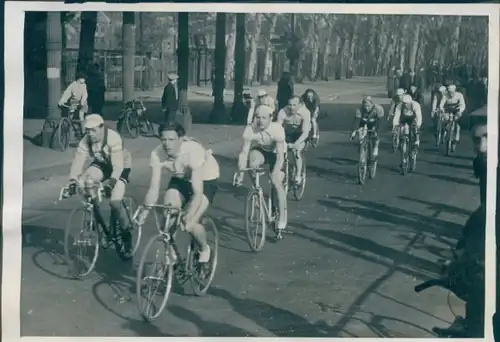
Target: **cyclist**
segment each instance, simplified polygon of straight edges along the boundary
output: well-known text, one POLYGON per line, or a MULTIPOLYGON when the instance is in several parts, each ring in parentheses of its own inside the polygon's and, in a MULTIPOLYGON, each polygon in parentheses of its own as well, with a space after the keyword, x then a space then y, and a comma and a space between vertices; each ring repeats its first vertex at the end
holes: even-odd
MULTIPOLYGON (((395 114, 393 120, 393 128, 402 125, 407 124, 414 130, 415 138, 414 144, 416 152, 417 152, 420 144, 419 135, 420 128, 422 124, 422 117, 421 108, 418 102, 412 100, 411 95, 405 95, 402 99, 402 103, 396 107, 395 114)), ((400 134, 403 133, 403 126, 401 126, 400 134)))
POLYGON ((462 93, 458 92, 456 85, 450 84, 447 88, 447 93, 445 93, 442 99, 440 104, 440 108, 444 111, 447 119, 452 115, 453 115, 456 121, 456 133, 455 140, 453 143, 452 150, 456 149, 456 145, 459 141, 460 137, 460 128, 459 119, 462 115, 466 108, 465 100, 462 93))
POLYGON ((433 92, 432 96, 431 111, 431 117, 434 121, 436 114, 440 108, 440 103, 441 105, 442 100, 446 93, 446 87, 442 85, 440 85, 437 89, 437 90, 433 92))
MULTIPOLYGON (((211 251, 207 241, 206 232, 200 220, 214 199, 218 186, 218 179, 220 175, 219 165, 210 150, 205 149, 203 145, 192 138, 186 136, 185 130, 179 123, 172 122, 158 126, 158 132, 161 142, 150 154, 150 165, 152 170, 149 189, 144 199, 144 210, 139 216, 138 221, 141 225, 145 220, 149 212, 149 208, 157 202, 162 184, 162 170, 168 171, 171 175, 164 197, 164 204, 180 209, 186 208, 182 220, 184 229, 192 234, 200 246, 199 257, 199 263, 206 263, 210 261, 211 251)), ((171 253, 173 258, 175 253, 171 253)))
POLYGON ((82 129, 82 135, 84 130, 83 128, 84 116, 88 109, 88 95, 86 81, 86 75, 80 71, 76 73, 75 81, 71 82, 65 90, 62 95, 58 103, 59 107, 68 106, 70 115, 78 110, 78 117, 80 121, 82 129))
POLYGON ((257 91, 257 95, 255 100, 251 99, 250 107, 247 118, 247 125, 251 125, 253 121, 256 108, 261 105, 265 105, 269 107, 274 111, 275 109, 275 102, 273 98, 267 94, 267 90, 261 89, 257 91))
POLYGON ((355 117, 353 123, 351 137, 353 140, 358 131, 366 125, 369 130, 374 130, 375 138, 375 143, 373 147, 372 156, 374 162, 378 156, 379 141, 378 134, 379 122, 384 116, 384 112, 383 107, 379 105, 374 103, 370 95, 363 98, 363 99, 360 107, 356 109, 355 117))
POLYGON ((294 95, 288 100, 288 105, 279 111, 277 119, 277 122, 283 126, 285 133, 286 141, 288 148, 292 149, 293 152, 296 159, 296 165, 298 172, 296 172, 296 179, 294 180, 297 184, 301 184, 302 180, 302 175, 300 171, 303 167, 302 152, 305 146, 305 143, 309 136, 311 128, 311 114, 309 110, 300 100, 298 96, 294 95))
POLYGON ((283 170, 286 150, 285 141, 285 132, 282 126, 278 122, 272 122, 273 111, 269 106, 260 105, 255 112, 255 119, 252 125, 246 127, 243 136, 243 146, 238 158, 238 171, 234 174, 235 183, 241 184, 243 180, 244 174, 242 170, 246 168, 247 164, 252 168, 259 168, 264 164, 268 164, 271 172, 270 178, 277 195, 279 214, 278 229, 285 229, 287 224, 286 209, 286 194, 283 182, 284 178, 284 174, 283 170))
POLYGON ((318 125, 317 121, 319 113, 320 105, 320 100, 318 95, 313 89, 309 88, 304 93, 301 98, 302 101, 311 114, 312 132, 312 138, 317 140, 318 136, 318 125))
POLYGON ((117 215, 122 231, 122 237, 125 247, 130 246, 131 240, 130 223, 124 209, 122 203, 131 170, 131 155, 123 146, 123 141, 118 133, 104 126, 104 120, 99 114, 91 114, 84 118, 83 126, 86 133, 79 144, 71 167, 70 176, 70 188, 74 188, 78 186, 84 187, 85 180, 90 178, 95 182, 106 182, 105 188, 107 192, 111 194, 110 201, 111 208, 117 215), (89 157, 91 162, 88 168, 82 173, 84 164, 89 157))
POLYGON ((400 88, 396 90, 396 94, 392 99, 390 105, 390 107, 388 117, 388 121, 391 121, 394 115, 394 112, 398 104, 399 105, 401 102, 402 98, 405 94, 405 90, 402 88, 400 88))

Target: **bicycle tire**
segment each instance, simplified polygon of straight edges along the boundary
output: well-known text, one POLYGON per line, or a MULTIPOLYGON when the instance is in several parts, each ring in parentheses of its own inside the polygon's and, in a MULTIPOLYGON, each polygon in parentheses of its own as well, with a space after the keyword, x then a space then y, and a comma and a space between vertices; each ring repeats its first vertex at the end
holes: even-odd
MULTIPOLYGON (((67 263, 69 267, 69 272, 74 278, 80 279, 86 276, 92 272, 95 267, 99 255, 100 243, 100 239, 101 235, 93 212, 81 207, 77 207, 71 211, 70 215, 67 222, 65 229, 64 244, 64 248, 65 258, 67 263), (84 220, 82 220, 82 224, 86 224, 89 219, 92 223, 92 227, 96 227, 94 231, 97 235, 97 240, 94 252, 94 256, 92 259, 87 271, 82 273, 74 268, 75 264, 72 260, 70 256, 69 246, 70 232, 72 226, 71 220, 74 214, 84 209, 84 220), (89 214, 90 218, 87 217, 89 214)), ((83 228, 81 227, 80 236, 83 228)))
POLYGON ((148 119, 144 117, 144 113, 139 119, 139 127, 140 133, 142 136, 149 137, 153 135, 154 133, 153 125, 152 124, 148 119), (144 128, 145 125, 145 130, 144 128))
POLYGON ((312 137, 311 140, 311 144, 313 148, 316 148, 318 146, 320 138, 320 134, 319 127, 317 129, 317 136, 316 138, 312 137))
MULTIPOLYGON (((172 263, 168 259, 167 254, 170 249, 170 245, 165 239, 163 235, 159 234, 150 239, 145 248, 140 261, 136 277, 136 285, 137 307, 142 317, 148 322, 150 322, 159 317, 165 309, 171 291, 174 271, 172 263), (166 280, 165 289, 162 301, 159 308, 155 314, 149 314, 152 312, 148 310, 148 306, 144 308, 141 304, 143 303, 142 288, 142 275, 145 268, 148 252, 155 242, 159 242, 163 244, 165 248, 165 253, 162 255, 166 265, 165 269, 168 273, 167 277, 161 276, 166 280)), ((146 299, 148 305, 151 301, 150 296, 146 299)), ((158 251, 157 249, 156 257, 158 257, 158 251)))
POLYGON ((403 140, 403 142, 401 146, 401 171, 403 175, 406 175, 408 172, 408 150, 407 152, 408 146, 408 138, 406 135, 403 140))
POLYGON ((367 151, 366 150, 366 145, 364 141, 361 142, 360 151, 360 160, 357 167, 358 171, 358 182, 360 185, 364 185, 366 180, 367 167, 366 158, 367 151))
POLYGON ((138 137, 140 132, 140 127, 139 120, 136 113, 133 111, 128 111, 125 115, 124 119, 125 121, 125 126, 130 137, 134 139, 138 137))
POLYGON ((303 165, 302 163, 302 178, 301 176, 302 181, 300 185, 296 184, 294 184, 293 191, 293 195, 295 200, 298 201, 301 199, 305 191, 306 185, 306 159, 304 153, 302 156, 303 165))
POLYGON ((436 130, 436 147, 439 147, 441 143, 442 137, 442 122, 441 118, 438 117, 437 125, 436 130))
POLYGON ((53 140, 52 139, 53 148, 63 153, 69 146, 70 134, 71 124, 69 119, 62 117, 59 122, 54 133, 53 140))
POLYGON ((448 129, 447 135, 446 150, 446 155, 449 156, 452 154, 453 135, 452 135, 454 131, 454 124, 453 122, 449 124, 448 129))
POLYGON ((202 296, 206 294, 211 285, 214 278, 218 260, 219 238, 218 228, 215 223, 212 219, 208 217, 204 217, 202 220, 202 224, 208 234, 209 229, 206 227, 211 225, 211 229, 214 233, 214 238, 213 245, 210 246, 211 250, 209 274, 206 281, 204 285, 201 282, 197 276, 198 272, 197 266, 204 268, 200 264, 196 265, 195 262, 195 255, 193 247, 195 245, 193 236, 192 238, 191 236, 192 242, 189 247, 188 251, 188 255, 186 259, 186 265, 188 272, 192 275, 190 278, 190 283, 194 293, 198 296, 202 296))
POLYGON ((370 156, 369 160, 370 160, 368 168, 368 175, 369 179, 374 179, 376 175, 378 161, 377 160, 373 161, 373 150, 371 146, 370 147, 370 156))
POLYGON ((399 143, 399 133, 395 132, 393 132, 392 135, 392 152, 395 153, 397 151, 399 143))
MULTIPOLYGON (((257 190, 251 190, 248 194, 245 203, 245 229, 247 238, 247 242, 250 248, 253 252, 257 252, 261 251, 265 243, 266 237, 267 221, 266 223, 265 213, 263 210, 263 205, 261 196, 257 190), (256 211, 258 212, 259 222, 261 226, 256 228, 255 238, 257 238, 258 231, 262 231, 262 236, 259 242, 252 243, 253 237, 250 225, 250 221, 251 219, 250 215, 256 211), (255 204, 258 203, 258 206, 255 204)), ((273 208, 269 208, 270 211, 273 208)))

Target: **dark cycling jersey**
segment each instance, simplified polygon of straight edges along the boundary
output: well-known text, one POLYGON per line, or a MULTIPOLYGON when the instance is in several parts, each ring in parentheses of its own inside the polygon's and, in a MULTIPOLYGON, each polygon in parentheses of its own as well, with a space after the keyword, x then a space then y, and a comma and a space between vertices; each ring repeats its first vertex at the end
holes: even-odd
POLYGON ((371 110, 367 112, 362 106, 356 110, 356 115, 360 120, 359 127, 364 127, 362 126, 367 125, 368 129, 373 129, 377 130, 378 128, 379 119, 383 117, 384 113, 383 109, 380 105, 374 104, 371 110))

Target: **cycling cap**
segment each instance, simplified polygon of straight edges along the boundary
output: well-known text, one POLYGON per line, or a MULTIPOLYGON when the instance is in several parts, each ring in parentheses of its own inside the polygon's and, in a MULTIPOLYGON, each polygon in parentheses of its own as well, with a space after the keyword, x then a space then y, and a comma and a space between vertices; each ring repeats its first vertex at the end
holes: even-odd
POLYGON ((91 114, 87 116, 86 116, 84 120, 84 128, 89 129, 97 127, 104 124, 104 121, 102 117, 98 114, 91 114))
POLYGON ((449 91, 455 91, 456 90, 456 86, 454 85, 449 85, 448 88, 449 91))
POLYGON ((257 96, 260 97, 266 96, 267 95, 267 91, 263 89, 259 89, 257 92, 257 96))
POLYGON ((412 97, 409 95, 405 95, 404 97, 403 95, 402 102, 405 103, 411 103, 412 101, 412 97))
POLYGON ((266 105, 261 105, 256 108, 255 112, 256 116, 258 114, 265 114, 272 115, 274 111, 272 108, 266 105))
POLYGON ((438 90, 441 92, 445 92, 446 91, 446 87, 444 86, 440 86, 438 90))
POLYGON ((167 78, 170 80, 175 80, 179 78, 177 74, 171 73, 172 74, 168 74, 167 78))
POLYGON ((373 103, 372 98, 371 96, 366 96, 364 97, 362 102, 365 103, 373 103))
POLYGON ((405 93, 404 89, 400 88, 396 90, 396 95, 399 96, 403 95, 405 93))

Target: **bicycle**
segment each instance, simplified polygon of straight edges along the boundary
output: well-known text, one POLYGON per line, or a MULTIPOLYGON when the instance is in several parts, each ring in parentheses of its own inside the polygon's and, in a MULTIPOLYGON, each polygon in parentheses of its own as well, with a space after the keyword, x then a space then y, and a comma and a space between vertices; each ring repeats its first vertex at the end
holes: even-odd
POLYGON ((416 157, 415 134, 415 126, 412 124, 411 128, 407 123, 399 125, 399 130, 404 129, 404 133, 402 139, 400 143, 401 157, 401 171, 404 176, 410 171, 415 171, 416 167, 416 157))
MULTIPOLYGON (((295 199, 295 200, 299 201, 302 197, 305 191, 306 183, 306 160, 304 152, 300 152, 302 156, 302 160, 301 181, 299 185, 296 181, 297 169, 296 158, 293 152, 289 147, 288 151, 285 155, 285 159, 286 173, 285 178, 288 180, 286 186, 286 192, 288 193, 291 188, 295 199), (293 157, 293 161, 291 164, 288 156, 289 154, 293 157)), ((307 140, 305 143, 307 148, 308 142, 307 140)))
MULTIPOLYGON (((277 220, 279 217, 278 209, 275 203, 277 199, 276 200, 273 187, 270 194, 266 199, 260 181, 260 177, 268 172, 265 168, 247 168, 240 171, 244 172, 247 171, 251 173, 252 186, 247 195, 245 203, 245 229, 247 237, 247 241, 249 246, 252 251, 257 252, 261 251, 266 241, 266 231, 269 225, 273 224, 272 228, 276 234, 277 240, 283 240, 283 229, 277 229, 277 220), (255 228, 252 227, 252 222, 255 222, 255 228), (259 238, 259 232, 261 237, 259 238)), ((287 191, 287 185, 288 181, 287 174, 285 170, 285 180, 284 178, 285 191, 287 191)), ((240 186, 234 179, 232 185, 240 186)))
POLYGON ((395 126, 392 130, 392 153, 395 153, 400 145, 400 137, 399 135, 398 126, 395 126))
POLYGON ((207 232, 214 232, 214 239, 211 247, 211 255, 209 263, 199 263, 195 257, 199 245, 191 233, 185 259, 182 258, 175 241, 175 235, 178 228, 182 227, 181 218, 181 210, 168 205, 154 205, 149 207, 139 207, 134 216, 134 222, 139 214, 145 208, 154 209, 156 225, 158 232, 147 244, 140 261, 136 278, 136 292, 138 309, 143 318, 149 322, 159 317, 165 308, 170 294, 174 275, 181 286, 189 281, 195 294, 201 296, 206 294, 214 278, 217 264, 219 240, 218 230, 213 220, 206 216, 202 218, 201 222, 207 232), (148 251, 152 251, 156 243, 159 243, 156 250, 152 273, 143 277, 147 268, 147 260, 148 251), (157 281, 160 285, 148 287, 148 294, 144 298, 143 283, 144 279, 147 283, 157 281), (156 294, 164 296, 158 309, 155 313, 156 306, 152 303, 156 294), (164 215, 163 225, 160 225, 157 214, 157 210, 162 210, 164 215), (163 247, 163 252, 160 252, 160 247, 163 247), (174 266, 174 259, 177 261, 174 266), (157 264, 161 267, 156 268, 157 264))
POLYGON ((436 147, 439 147, 444 141, 445 132, 443 123, 443 119, 444 113, 440 110, 438 110, 435 115, 437 116, 436 127, 435 135, 436 139, 436 147))
POLYGON ((443 140, 445 144, 446 151, 445 152, 447 156, 449 156, 454 152, 456 144, 456 124, 457 126, 456 119, 457 119, 455 115, 450 113, 446 113, 446 117, 448 118, 444 126, 444 133, 443 140))
POLYGON ((360 135, 359 148, 358 175, 358 181, 360 185, 365 184, 366 176, 368 170, 368 176, 371 180, 375 177, 377 168, 378 160, 373 157, 373 150, 377 138, 375 129, 368 129, 367 125, 365 125, 358 130, 358 134, 360 135))
MULTIPOLYGON (((72 210, 65 229, 64 245, 65 257, 70 269, 70 273, 79 280, 92 272, 95 267, 98 257, 100 248, 107 249, 113 244, 118 257, 124 261, 130 260, 136 252, 139 245, 142 233, 141 227, 136 227, 132 224, 132 231, 136 230, 138 235, 135 243, 131 244, 130 249, 127 249, 122 238, 123 227, 121 227, 116 213, 112 209, 108 227, 105 223, 98 206, 102 201, 103 197, 109 197, 109 194, 104 194, 104 188, 101 182, 91 184, 86 181, 85 190, 75 185, 64 187, 60 190, 59 200, 68 198, 78 193, 83 196, 83 207, 78 207, 72 210), (82 225, 76 243, 85 246, 91 246, 91 235, 97 234, 96 242, 93 253, 94 254, 86 271, 81 271, 77 260, 73 263, 69 250, 71 245, 70 241, 73 216, 81 209, 84 213, 82 225), (100 240, 104 237, 107 237, 107 244, 100 240)), ((131 213, 135 200, 131 197, 127 196, 122 201, 129 222, 133 223, 131 213)))
MULTIPOLYGON (((50 140, 50 146, 62 152, 63 152, 69 147, 77 143, 82 139, 84 134, 82 128, 82 124, 78 116, 81 107, 79 106, 75 108, 65 104, 58 107, 60 107, 65 109, 60 120, 54 126, 54 123, 46 120, 42 129, 42 132, 46 132, 50 131, 49 128, 53 128, 53 131, 49 138, 50 140)), ((48 138, 42 133, 42 147, 47 145, 43 139, 48 138)))
POLYGON ((150 136, 154 133, 154 129, 152 124, 146 116, 146 108, 143 101, 151 97, 147 96, 145 97, 136 99, 126 102, 122 110, 117 122, 117 129, 120 133, 124 127, 130 136, 135 139, 140 135, 145 136, 150 136))

